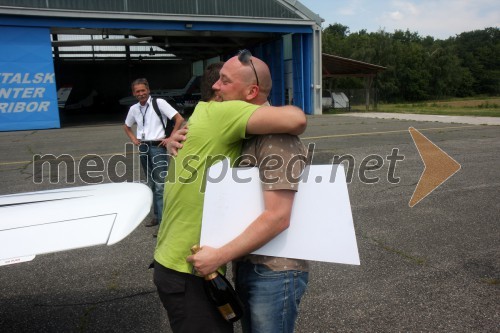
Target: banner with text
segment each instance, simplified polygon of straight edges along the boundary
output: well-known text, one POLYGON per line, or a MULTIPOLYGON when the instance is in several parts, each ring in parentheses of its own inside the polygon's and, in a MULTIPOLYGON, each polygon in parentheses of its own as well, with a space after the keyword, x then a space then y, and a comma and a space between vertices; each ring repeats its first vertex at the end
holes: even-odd
POLYGON ((34 129, 59 128, 60 124, 56 88, 56 84, 52 54, 49 28, 15 27, 0 26, 0 44, 5 51, 0 53, 0 131, 25 130, 34 129))

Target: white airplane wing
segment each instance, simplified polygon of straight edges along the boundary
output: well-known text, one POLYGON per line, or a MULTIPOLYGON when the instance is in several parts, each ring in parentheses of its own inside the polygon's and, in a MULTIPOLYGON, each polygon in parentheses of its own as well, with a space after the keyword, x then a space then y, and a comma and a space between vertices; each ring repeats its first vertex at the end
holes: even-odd
POLYGON ((111 245, 120 241, 132 232, 144 219, 148 215, 152 202, 152 192, 146 185, 139 183, 113 183, 16 194, 0 196, 0 266, 15 263, 32 260, 36 255, 104 244, 111 245))

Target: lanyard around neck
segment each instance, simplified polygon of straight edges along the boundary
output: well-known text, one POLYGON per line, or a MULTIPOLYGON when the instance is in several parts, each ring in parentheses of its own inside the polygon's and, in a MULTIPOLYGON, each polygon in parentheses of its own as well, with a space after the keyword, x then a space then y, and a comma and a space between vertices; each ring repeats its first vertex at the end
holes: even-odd
POLYGON ((149 105, 149 103, 146 103, 146 107, 143 114, 143 111, 142 113, 141 107, 139 107, 141 115, 142 115, 143 121, 143 129, 145 126, 145 118, 149 105))

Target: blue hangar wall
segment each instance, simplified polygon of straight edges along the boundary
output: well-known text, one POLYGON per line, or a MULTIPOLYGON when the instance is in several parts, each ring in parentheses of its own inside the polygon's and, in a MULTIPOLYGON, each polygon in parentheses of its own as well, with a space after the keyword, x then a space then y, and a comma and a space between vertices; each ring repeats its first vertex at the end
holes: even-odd
POLYGON ((56 92, 56 83, 53 62, 49 28, 31 27, 18 27, 0 26, 0 131, 54 128, 60 127, 59 113, 56 92))
MULTIPOLYGON (((313 37, 313 30, 311 26, 299 25, 284 25, 262 24, 182 21, 117 20, 73 18, 58 18, 23 16, 0 15, 0 131, 60 128, 58 104, 50 34, 50 27, 114 28, 169 30, 232 31, 271 32, 292 35, 293 71, 293 103, 309 114, 313 113, 311 90, 312 85, 313 37), (189 29, 185 26, 189 22, 189 29)), ((283 39, 271 42, 259 45, 251 49, 252 53, 263 60, 269 65, 273 79, 273 87, 271 101, 273 105, 285 105, 285 82, 283 50, 283 39)))

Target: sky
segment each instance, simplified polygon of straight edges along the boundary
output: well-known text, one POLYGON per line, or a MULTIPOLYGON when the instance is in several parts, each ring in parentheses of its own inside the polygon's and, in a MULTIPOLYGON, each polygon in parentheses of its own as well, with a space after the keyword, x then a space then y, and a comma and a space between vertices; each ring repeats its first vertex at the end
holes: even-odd
POLYGON ((446 39, 467 31, 480 30, 489 27, 500 27, 500 1, 496 0, 371 0, 298 0, 305 6, 325 20, 322 25, 324 29, 330 24, 339 23, 348 27, 351 33, 365 29, 369 32, 375 32, 382 29, 386 32, 392 33, 397 30, 416 32, 422 37, 431 36, 437 39, 446 39))

